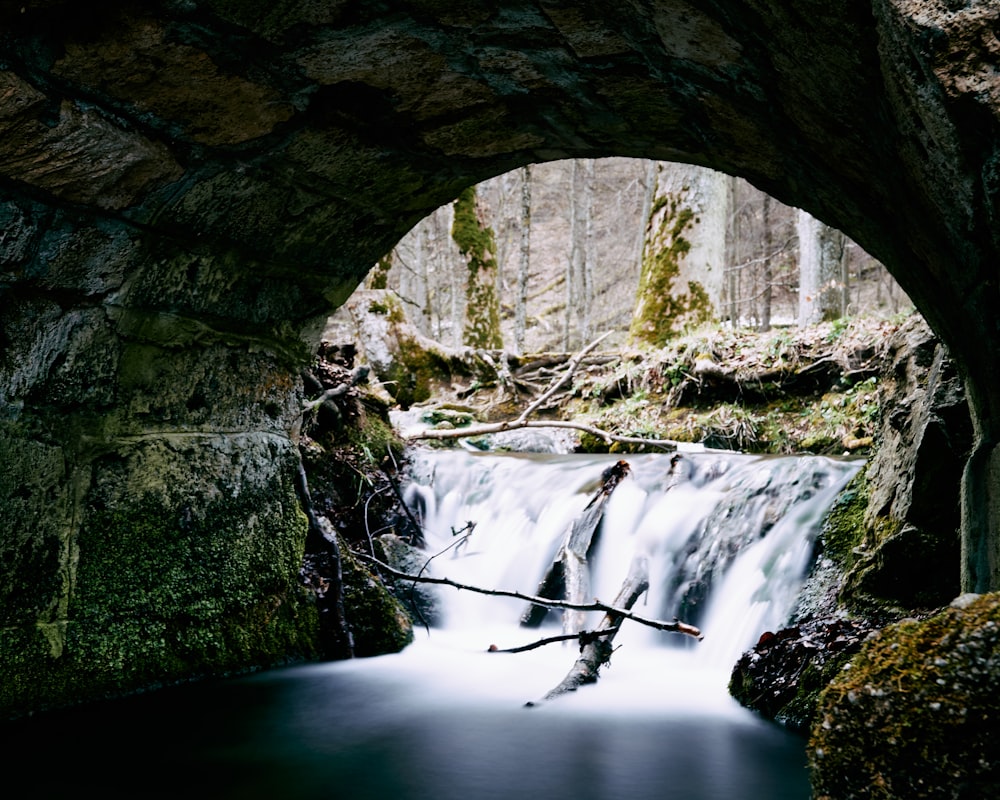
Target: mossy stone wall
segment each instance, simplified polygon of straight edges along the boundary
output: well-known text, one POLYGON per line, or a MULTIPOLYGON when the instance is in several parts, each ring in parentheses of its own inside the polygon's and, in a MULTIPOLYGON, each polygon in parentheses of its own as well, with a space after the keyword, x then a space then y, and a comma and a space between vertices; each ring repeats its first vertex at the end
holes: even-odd
POLYGON ((123 451, 94 459, 89 469, 92 479, 74 508, 80 519, 56 534, 25 542, 24 553, 36 563, 18 563, 5 578, 8 614, 16 615, 0 634, 0 709, 13 714, 124 693, 155 685, 314 657, 317 620, 313 603, 297 580, 308 528, 292 480, 297 463, 295 448, 287 439, 259 433, 231 436, 180 435, 137 441, 123 451), (40 589, 25 592, 22 579, 28 567, 39 580, 40 589), (200 488, 179 479, 192 469, 203 480, 200 488))

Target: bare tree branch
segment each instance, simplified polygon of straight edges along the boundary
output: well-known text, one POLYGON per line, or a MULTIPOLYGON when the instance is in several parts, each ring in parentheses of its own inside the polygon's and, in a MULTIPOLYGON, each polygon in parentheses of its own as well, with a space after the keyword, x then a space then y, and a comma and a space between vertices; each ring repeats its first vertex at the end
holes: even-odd
POLYGON ((539 397, 525 408, 515 422, 523 423, 533 413, 552 397, 561 387, 571 379, 583 358, 613 332, 609 331, 593 341, 576 354, 570 361, 563 375, 552 383, 539 397))
POLYGON ((596 427, 576 422, 555 420, 547 421, 521 421, 514 420, 447 430, 427 430, 410 434, 408 438, 412 440, 445 440, 478 436, 525 428, 561 428, 578 430, 596 436, 609 444, 614 442, 659 448, 668 452, 675 451, 680 443, 674 440, 664 439, 654 439, 623 436, 610 433, 596 427))
POLYGON ((641 617, 625 609, 602 603, 596 599, 591 603, 575 603, 548 599, 515 591, 496 589, 488 589, 460 583, 447 578, 413 575, 397 570, 377 559, 364 553, 352 551, 353 555, 359 559, 373 564, 386 573, 398 579, 422 583, 450 586, 459 590, 464 590, 486 595, 509 597, 554 609, 563 609, 605 612, 661 631, 681 633, 699 639, 704 637, 697 627, 675 619, 669 622, 641 617))
MULTIPOLYGON (((581 639, 580 655, 563 680, 539 701, 526 703, 526 707, 534 707, 570 692, 576 691, 579 687, 597 681, 601 667, 608 664, 614 651, 612 641, 619 630, 625 616, 621 611, 608 611, 596 630, 603 636, 590 635, 586 643, 581 639)), ((633 560, 626 578, 615 600, 615 606, 629 610, 641 595, 647 591, 649 585, 648 574, 648 559, 644 556, 637 556, 633 560)))
POLYGON ((600 637, 613 635, 618 630, 607 629, 599 630, 581 631, 577 633, 557 635, 540 639, 526 645, 511 648, 501 649, 495 645, 491 645, 486 652, 507 653, 517 653, 529 651, 549 644, 573 640, 579 640, 581 648, 591 643, 600 637))

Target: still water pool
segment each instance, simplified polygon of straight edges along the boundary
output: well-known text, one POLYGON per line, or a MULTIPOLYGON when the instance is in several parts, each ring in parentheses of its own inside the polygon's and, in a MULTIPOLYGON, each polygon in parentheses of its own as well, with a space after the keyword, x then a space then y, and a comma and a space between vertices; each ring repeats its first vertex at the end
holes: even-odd
POLYGON ((802 740, 736 706, 716 691, 702 692, 703 674, 674 670, 667 652, 661 674, 644 651, 641 670, 622 648, 599 683, 539 708, 523 708, 557 682, 573 660, 572 650, 520 655, 473 654, 452 643, 434 641, 405 654, 358 662, 294 667, 242 678, 192 685, 3 726, 4 784, 24 798, 303 798, 357 800, 655 800, 805 800, 809 793, 802 740))

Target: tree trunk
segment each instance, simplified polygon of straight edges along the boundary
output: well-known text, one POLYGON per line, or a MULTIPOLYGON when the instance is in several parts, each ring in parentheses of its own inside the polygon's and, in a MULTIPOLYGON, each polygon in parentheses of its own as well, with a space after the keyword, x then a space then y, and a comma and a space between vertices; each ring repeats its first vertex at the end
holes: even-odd
POLYGON ((726 266, 725 301, 731 326, 734 330, 739 327, 741 314, 740 303, 740 278, 741 270, 739 266, 739 223, 736 193, 738 179, 732 176, 727 179, 726 192, 727 220, 725 262, 726 266))
POLYGON ((656 161, 648 160, 644 171, 642 203, 639 228, 637 232, 635 251, 635 264, 634 279, 637 286, 641 277, 648 223, 651 215, 652 207, 656 195, 658 165, 656 161))
POLYGON ((580 200, 581 208, 580 212, 583 224, 582 258, 580 266, 581 288, 581 301, 579 305, 579 331, 581 344, 590 341, 592 334, 592 321, 594 310, 594 284, 595 258, 593 219, 594 177, 594 159, 586 159, 583 163, 583 182, 580 200))
POLYGON ((798 325, 803 326, 826 320, 831 320, 843 316, 846 312, 842 274, 846 238, 843 233, 824 224, 803 210, 798 211, 796 227, 799 243, 799 304, 798 325))
POLYGON ((521 169, 521 188, 520 251, 515 308, 514 346, 517 353, 523 353, 525 348, 526 324, 527 286, 530 272, 531 197, 531 168, 529 164, 521 169))
POLYGON ((763 271, 763 284, 761 292, 761 311, 759 321, 759 330, 764 333, 771 330, 771 316, 773 281, 772 257, 773 243, 771 220, 771 197, 764 193, 762 207, 763 271))
POLYGON ((485 224, 483 211, 478 201, 475 187, 468 187, 454 203, 455 214, 452 226, 452 236, 467 263, 466 305, 463 329, 463 344, 478 349, 497 350, 502 348, 497 281, 496 245, 493 230, 485 224))
POLYGON ((725 244, 728 219, 726 175, 714 171, 683 165, 661 165, 656 194, 648 224, 642 272, 629 338, 634 343, 660 347, 669 340, 699 325, 718 318, 722 299, 725 271, 725 244))

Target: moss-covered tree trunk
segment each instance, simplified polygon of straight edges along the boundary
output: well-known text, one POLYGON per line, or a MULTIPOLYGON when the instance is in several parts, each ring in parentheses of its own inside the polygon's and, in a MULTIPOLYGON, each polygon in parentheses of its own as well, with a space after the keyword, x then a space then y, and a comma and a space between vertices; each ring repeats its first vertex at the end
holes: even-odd
POLYGON ((463 191, 454 204, 454 219, 452 227, 452 236, 467 263, 466 309, 463 330, 463 343, 470 347, 486 349, 500 349, 502 345, 497 284, 496 244, 493 230, 485 224, 474 185, 463 191))
POLYGON ((636 306, 628 337, 633 344, 661 347, 670 339, 717 317, 723 284, 727 207, 726 177, 718 172, 671 166, 667 174, 662 164, 657 177, 657 189, 649 218, 636 306))

